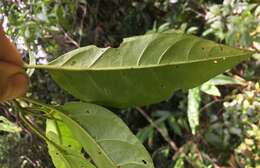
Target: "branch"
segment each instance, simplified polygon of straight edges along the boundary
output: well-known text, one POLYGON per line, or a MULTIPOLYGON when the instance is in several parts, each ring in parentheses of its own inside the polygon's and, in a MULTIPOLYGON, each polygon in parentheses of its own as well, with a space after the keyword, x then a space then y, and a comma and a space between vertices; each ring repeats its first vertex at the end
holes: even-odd
POLYGON ((154 127, 157 131, 170 146, 174 151, 178 151, 178 148, 176 144, 172 141, 168 135, 164 133, 162 129, 153 121, 151 117, 148 116, 144 110, 138 107, 136 107, 136 110, 150 123, 152 127, 154 127))

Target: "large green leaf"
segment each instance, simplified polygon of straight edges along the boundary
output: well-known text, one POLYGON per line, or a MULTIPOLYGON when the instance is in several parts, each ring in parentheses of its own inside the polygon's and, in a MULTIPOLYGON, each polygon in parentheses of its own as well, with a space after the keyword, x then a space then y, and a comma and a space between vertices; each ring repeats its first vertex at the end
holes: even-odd
POLYGON ((220 73, 230 68, 252 55, 249 51, 237 49, 218 44, 208 40, 189 35, 174 33, 157 33, 140 36, 125 39, 120 48, 98 48, 94 46, 85 47, 75 50, 64 55, 55 60, 48 65, 40 66, 36 68, 41 68, 48 69, 54 79, 60 86, 79 99, 89 102, 116 107, 124 107, 145 105, 162 101, 170 97, 174 90, 192 88, 205 82, 220 73))
MULTIPOLYGON (((81 154, 81 151, 82 147, 78 141, 74 139, 74 138, 70 131, 64 123, 60 121, 52 120, 48 119, 46 125, 46 136, 54 143, 46 142, 48 143, 48 147, 49 153, 56 168, 95 168, 88 160, 84 158, 83 154, 81 154), (55 143, 56 145, 52 144, 55 143)), ((56 118, 59 115, 55 115, 56 118)))
POLYGON ((99 168, 153 168, 153 164, 149 154, 143 146, 138 140, 131 132, 127 126, 123 123, 121 119, 114 114, 108 110, 100 106, 92 104, 76 102, 74 103, 69 103, 63 106, 60 110, 59 114, 76 138, 84 148, 91 158, 99 168))

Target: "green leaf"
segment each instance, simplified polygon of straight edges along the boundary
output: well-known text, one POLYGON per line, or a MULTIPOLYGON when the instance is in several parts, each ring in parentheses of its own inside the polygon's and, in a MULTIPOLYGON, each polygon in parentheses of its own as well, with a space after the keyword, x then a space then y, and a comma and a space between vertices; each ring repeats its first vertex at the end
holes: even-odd
POLYGON ((89 102, 116 107, 126 107, 146 105, 159 102, 169 98, 175 90, 182 89, 192 88, 201 84, 220 73, 232 67, 253 54, 249 51, 232 48, 190 35, 174 33, 154 33, 125 39, 119 48, 98 48, 94 46, 88 46, 70 52, 56 59, 48 65, 36 66, 36 68, 48 69, 55 81, 63 88, 74 96, 82 100, 89 102))
POLYGON ((168 123, 170 127, 174 132, 176 134, 180 136, 182 136, 182 131, 174 116, 172 116, 168 119, 168 123))
POLYGON ((255 53, 253 56, 253 58, 257 60, 258 61, 260 61, 260 53, 255 53))
POLYGON ((232 85, 236 84, 239 85, 243 84, 243 82, 237 79, 230 77, 226 75, 221 74, 217 76, 208 81, 210 84, 215 85, 232 85))
POLYGON ((199 126, 199 117, 200 113, 199 110, 201 99, 200 94, 200 90, 197 86, 196 88, 190 89, 188 95, 188 108, 187 112, 189 124, 192 131, 192 134, 195 134, 198 126, 199 126))
MULTIPOLYGON (((48 142, 48 147, 49 153, 56 168, 95 168, 88 160, 84 158, 83 154, 81 154, 81 151, 82 147, 78 141, 74 139, 74 138, 70 131, 65 124, 60 121, 57 121, 48 119, 46 123, 46 135, 52 142, 56 144, 56 145, 51 144, 53 143, 48 142)), ((58 115, 55 115, 56 118, 58 118, 58 115)))
POLYGON ((221 96, 221 94, 219 90, 215 85, 210 83, 211 82, 207 82, 203 84, 202 84, 200 88, 200 90, 209 95, 216 96, 221 96))
POLYGON ((75 102, 66 104, 61 108, 59 114, 63 120, 91 158, 99 168, 153 168, 153 164, 148 152, 146 150, 136 137, 132 134, 128 127, 123 123, 121 119, 114 114, 108 110, 100 106, 86 103, 75 102))
POLYGON ((209 131, 204 135, 206 141, 210 144, 221 149, 223 146, 223 140, 221 139, 220 135, 217 134, 213 132, 209 131))
POLYGON ((174 168, 184 168, 185 166, 184 165, 184 161, 183 157, 179 157, 176 162, 174 166, 174 168))
POLYGON ((148 126, 144 128, 139 131, 136 136, 138 137, 138 138, 142 143, 149 139, 153 138, 154 130, 154 128, 150 126, 148 126))
POLYGON ((11 122, 6 118, 4 116, 0 116, 0 131, 8 132, 13 133, 17 133, 21 132, 21 128, 16 125, 16 124, 11 122))

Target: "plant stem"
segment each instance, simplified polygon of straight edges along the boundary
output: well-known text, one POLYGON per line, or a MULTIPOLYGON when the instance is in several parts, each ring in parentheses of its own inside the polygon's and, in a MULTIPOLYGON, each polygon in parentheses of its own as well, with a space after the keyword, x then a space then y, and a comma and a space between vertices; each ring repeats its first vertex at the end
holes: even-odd
POLYGON ((47 105, 43 103, 36 100, 30 99, 32 98, 20 97, 22 98, 18 98, 20 99, 27 102, 40 106, 41 106, 50 110, 50 112, 42 111, 43 112, 47 114, 51 114, 54 110, 55 111, 57 110, 49 105, 47 105))
MULTIPOLYGON (((22 112, 27 112, 24 108, 20 106, 19 102, 15 101, 14 102, 19 110, 21 110, 18 113, 19 118, 32 130, 35 134, 46 142, 48 142, 56 148, 62 152, 63 151, 64 151, 61 147, 47 137, 34 125, 28 120, 22 112)), ((25 99, 27 99, 26 97, 25 99)), ((29 98, 28 100, 30 100, 29 98)), ((32 99, 31 101, 33 101, 32 99)))
POLYGON ((18 112, 19 117, 32 131, 39 137, 46 141, 49 141, 47 137, 41 133, 41 130, 40 132, 38 128, 37 128, 27 119, 26 118, 22 113, 23 112, 18 112))
POLYGON ((174 151, 178 151, 178 148, 176 144, 171 140, 169 136, 164 133, 162 129, 161 131, 161 128, 152 120, 153 119, 149 117, 144 110, 138 107, 135 109, 150 123, 152 127, 154 127, 157 131, 170 146, 174 151))
POLYGON ((34 64, 30 65, 25 63, 24 65, 23 63, 23 68, 27 69, 31 69, 35 68, 38 69, 45 69, 46 67, 46 65, 38 65, 34 64))

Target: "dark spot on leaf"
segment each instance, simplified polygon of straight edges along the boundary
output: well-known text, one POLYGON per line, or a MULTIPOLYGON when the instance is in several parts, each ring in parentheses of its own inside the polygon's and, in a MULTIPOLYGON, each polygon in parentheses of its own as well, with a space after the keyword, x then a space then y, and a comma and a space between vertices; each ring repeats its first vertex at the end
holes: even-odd
POLYGON ((204 50, 206 48, 203 47, 200 49, 204 50))
POLYGON ((84 111, 89 114, 91 112, 88 110, 84 111))
POLYGON ((57 152, 56 155, 59 155, 57 152))
POLYGON ((72 145, 68 145, 69 149, 71 146, 72 145))
POLYGON ((165 85, 161 84, 160 86, 161 88, 165 88, 165 85))
POLYGON ((98 154, 102 154, 101 151, 98 151, 98 154))
POLYGON ((148 163, 144 160, 141 161, 145 164, 146 164, 148 163))
POLYGON ((76 63, 76 61, 74 59, 71 63, 71 65, 77 64, 76 63))

